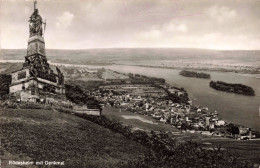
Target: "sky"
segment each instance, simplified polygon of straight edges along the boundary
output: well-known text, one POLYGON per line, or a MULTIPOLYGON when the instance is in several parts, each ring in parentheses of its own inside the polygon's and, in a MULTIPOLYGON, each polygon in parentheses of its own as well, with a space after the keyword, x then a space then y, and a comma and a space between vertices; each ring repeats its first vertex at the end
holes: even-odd
MULTIPOLYGON (((47 25, 44 36, 47 49, 79 49, 102 48, 198 48, 228 50, 260 50, 260 0, 38 0, 37 7, 41 16, 46 19, 47 25)), ((27 48, 27 42, 29 35, 29 26, 28 21, 30 16, 33 12, 33 0, 0 0, 0 47, 6 49, 14 49, 27 48)))

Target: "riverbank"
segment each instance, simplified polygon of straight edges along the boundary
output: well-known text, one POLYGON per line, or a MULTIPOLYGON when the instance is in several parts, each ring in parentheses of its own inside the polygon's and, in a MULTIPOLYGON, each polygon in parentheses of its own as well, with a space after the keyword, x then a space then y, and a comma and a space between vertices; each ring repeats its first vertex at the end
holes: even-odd
POLYGON ((150 68, 134 66, 119 66, 114 65, 107 68, 120 72, 125 73, 136 73, 148 76, 165 78, 168 84, 181 88, 182 86, 187 92, 192 100, 192 103, 197 106, 208 107, 210 111, 217 111, 220 117, 225 120, 229 121, 235 124, 243 125, 254 129, 260 132, 260 120, 259 113, 260 91, 258 86, 260 85, 260 79, 250 76, 246 76, 235 73, 219 72, 214 72, 210 71, 211 79, 215 81, 224 81, 230 83, 240 83, 252 87, 255 91, 256 96, 248 96, 238 95, 222 92, 220 92, 209 87, 209 81, 195 78, 187 78, 179 75, 180 70, 173 69, 157 68, 150 68))
POLYGON ((228 122, 223 120, 216 111, 210 110, 207 106, 203 108, 191 105, 193 101, 189 101, 187 93, 184 88, 180 88, 170 85, 163 80, 156 81, 151 79, 148 83, 142 84, 140 83, 141 79, 146 79, 153 78, 142 75, 129 73, 129 76, 143 77, 138 80, 140 84, 130 83, 134 80, 129 81, 126 74, 125 81, 113 81, 113 83, 104 84, 92 92, 91 94, 105 106, 109 105, 110 106, 131 111, 134 113, 151 116, 175 126, 176 128, 184 130, 203 131, 207 134, 219 136, 228 136, 232 137, 238 134, 241 139, 247 138, 250 139, 259 137, 259 133, 255 132, 252 135, 252 130, 247 127, 243 127, 241 123, 237 124, 232 124, 232 122, 228 122), (240 131, 233 131, 234 128, 240 131), (157 90, 162 89, 164 90, 157 90))

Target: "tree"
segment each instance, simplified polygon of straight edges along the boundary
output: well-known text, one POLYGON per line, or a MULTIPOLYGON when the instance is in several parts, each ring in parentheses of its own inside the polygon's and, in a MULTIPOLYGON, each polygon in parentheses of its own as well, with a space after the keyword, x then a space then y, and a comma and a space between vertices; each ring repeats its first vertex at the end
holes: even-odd
POLYGON ((232 135, 239 134, 239 128, 236 126, 232 124, 230 124, 227 129, 227 131, 231 133, 232 135))
POLYGON ((3 74, 4 75, 0 75, 0 97, 2 97, 8 94, 9 94, 9 86, 11 83, 11 75, 7 75, 3 74))

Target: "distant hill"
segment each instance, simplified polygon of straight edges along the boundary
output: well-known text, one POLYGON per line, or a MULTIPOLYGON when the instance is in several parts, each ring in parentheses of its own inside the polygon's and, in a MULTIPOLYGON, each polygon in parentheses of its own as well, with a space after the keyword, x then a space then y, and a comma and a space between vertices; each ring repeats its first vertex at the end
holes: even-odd
MULTIPOLYGON (((51 49, 46 51, 48 60, 54 63, 93 65, 109 65, 113 64, 122 65, 131 65, 153 67, 198 70, 207 70, 253 74, 260 74, 260 50, 232 50, 234 51, 225 50, 192 49, 158 48, 115 48, 113 49, 98 49, 76 50, 61 50, 51 49)), ((26 54, 26 49, 9 50, 9 49, 0 50, 0 60, 8 60, 14 62, 13 60, 19 60, 23 61, 26 54)))
MULTIPOLYGON (((244 63, 260 61, 260 50, 219 50, 197 49, 192 49, 160 48, 117 48, 113 49, 97 49, 75 50, 61 50, 51 49, 47 50, 47 58, 53 62, 86 63, 118 63, 131 62, 141 60, 198 60, 227 60, 235 63, 238 62, 246 62, 244 63)), ((26 49, 2 49, 0 55, 0 60, 23 60, 26 53, 26 49)))

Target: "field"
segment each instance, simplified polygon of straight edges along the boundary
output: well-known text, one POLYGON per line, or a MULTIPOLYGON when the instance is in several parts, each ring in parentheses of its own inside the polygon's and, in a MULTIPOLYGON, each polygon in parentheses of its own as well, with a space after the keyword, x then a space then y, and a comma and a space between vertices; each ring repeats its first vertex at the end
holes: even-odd
POLYGON ((178 130, 169 125, 163 123, 149 116, 145 116, 136 114, 122 109, 121 111, 118 109, 110 107, 105 107, 102 112, 102 116, 103 115, 110 119, 115 119, 120 121, 124 124, 133 126, 134 129, 137 129, 146 130, 150 132, 151 130, 158 131, 178 131, 178 130), (147 120, 151 122, 149 124, 147 121, 147 120), (134 119, 137 118, 139 119, 134 119))
POLYGON ((128 139, 105 128, 88 121, 72 115, 56 112, 58 111, 37 110, 5 109, 0 109, 1 115, 1 155, 2 165, 9 167, 7 164, 8 160, 23 161, 21 160, 30 161, 65 161, 65 167, 127 167, 128 161, 138 159, 139 156, 145 153, 147 149, 141 145, 128 139))
POLYGON ((14 71, 18 70, 22 68, 22 63, 0 63, 0 74, 9 74, 14 71))

